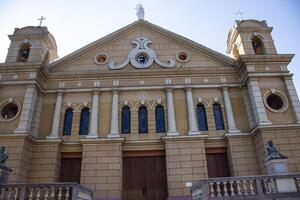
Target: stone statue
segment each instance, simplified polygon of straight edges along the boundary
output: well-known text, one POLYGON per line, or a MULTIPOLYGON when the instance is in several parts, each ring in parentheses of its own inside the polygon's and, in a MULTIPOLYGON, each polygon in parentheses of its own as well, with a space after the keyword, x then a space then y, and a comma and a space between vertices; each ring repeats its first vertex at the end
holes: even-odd
POLYGON ((5 154, 5 147, 1 146, 0 147, 0 166, 2 164, 3 165, 8 158, 8 155, 5 154))
POLYGON ((267 159, 265 160, 279 159, 283 159, 287 158, 286 156, 282 155, 274 145, 272 140, 270 140, 266 143, 268 144, 267 149, 267 159))
POLYGON ((142 5, 143 4, 138 4, 135 9, 136 9, 136 13, 138 17, 138 20, 144 20, 144 13, 145 15, 144 9, 142 5))

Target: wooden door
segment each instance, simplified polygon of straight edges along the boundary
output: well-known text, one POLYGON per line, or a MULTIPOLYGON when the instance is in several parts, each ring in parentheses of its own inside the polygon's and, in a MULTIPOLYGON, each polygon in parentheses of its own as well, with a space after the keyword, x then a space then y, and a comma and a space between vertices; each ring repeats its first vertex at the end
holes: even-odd
POLYGON ((81 171, 81 156, 76 155, 76 156, 68 154, 66 155, 62 155, 61 164, 60 178, 60 182, 75 182, 80 183, 81 171))
POLYGON ((131 157, 133 156, 123 158, 123 200, 167 200, 167 180, 166 175, 165 156, 160 156, 156 155, 154 156, 141 156, 131 157))
POLYGON ((206 150, 206 154, 208 173, 208 177, 210 178, 225 177, 230 177, 229 170, 227 157, 226 150, 222 148, 223 149, 220 149, 206 150))

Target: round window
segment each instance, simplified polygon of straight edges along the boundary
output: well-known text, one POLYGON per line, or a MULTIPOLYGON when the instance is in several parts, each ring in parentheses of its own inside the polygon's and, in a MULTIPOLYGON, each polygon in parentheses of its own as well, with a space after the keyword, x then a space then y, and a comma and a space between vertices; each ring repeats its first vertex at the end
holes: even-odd
POLYGON ((275 110, 279 110, 283 108, 284 104, 284 103, 281 97, 275 94, 272 94, 268 96, 266 101, 267 101, 268 106, 273 109, 275 110))
POLYGON ((1 110, 1 115, 2 119, 6 120, 10 120, 14 118, 18 113, 19 109, 17 105, 15 103, 11 102, 3 106, 3 108, 1 110))
POLYGON ((265 93, 264 98, 264 102, 266 106, 270 111, 275 112, 283 112, 287 110, 288 106, 288 102, 287 98, 284 94, 279 91, 275 89, 273 89, 265 93))
POLYGON ((96 55, 94 59, 96 64, 102 65, 106 64, 108 60, 108 56, 107 55, 103 53, 100 53, 96 55))
POLYGON ((184 63, 184 62, 188 62, 190 58, 190 56, 188 52, 184 51, 181 51, 177 53, 176 56, 177 61, 184 63))

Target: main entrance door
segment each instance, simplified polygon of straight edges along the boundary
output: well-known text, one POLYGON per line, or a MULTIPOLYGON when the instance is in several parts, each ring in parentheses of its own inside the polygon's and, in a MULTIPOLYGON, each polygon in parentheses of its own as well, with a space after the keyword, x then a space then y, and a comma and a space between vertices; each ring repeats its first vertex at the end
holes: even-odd
POLYGON ((165 157, 163 152, 157 151, 147 152, 124 152, 123 156, 123 200, 167 200, 167 189, 166 170, 165 157))

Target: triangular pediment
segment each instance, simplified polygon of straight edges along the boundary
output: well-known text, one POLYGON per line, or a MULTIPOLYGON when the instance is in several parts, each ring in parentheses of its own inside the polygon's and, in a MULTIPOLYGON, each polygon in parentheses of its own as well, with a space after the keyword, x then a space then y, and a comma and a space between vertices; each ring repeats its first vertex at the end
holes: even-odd
MULTIPOLYGON (((134 65, 134 60, 126 62, 131 51, 139 45, 135 41, 134 45, 132 42, 138 38, 144 38, 147 40, 151 41, 151 44, 144 45, 152 50, 157 59, 152 59, 154 63, 147 67, 148 69, 155 68, 194 68, 201 67, 205 68, 210 67, 233 67, 235 63, 234 60, 227 56, 212 50, 202 45, 146 21, 142 20, 139 20, 133 23, 81 48, 74 52, 50 64, 49 67, 50 72, 84 72, 99 71, 130 70, 134 70, 139 67, 134 65), (178 52, 187 52, 189 57, 188 62, 180 62, 178 59, 178 52), (99 54, 107 56, 107 62, 100 64, 95 59, 99 54), (112 66, 117 66, 116 69, 110 67, 112 66), (114 65, 111 64, 112 61, 114 65)), ((151 61, 151 54, 149 57, 151 61)))

